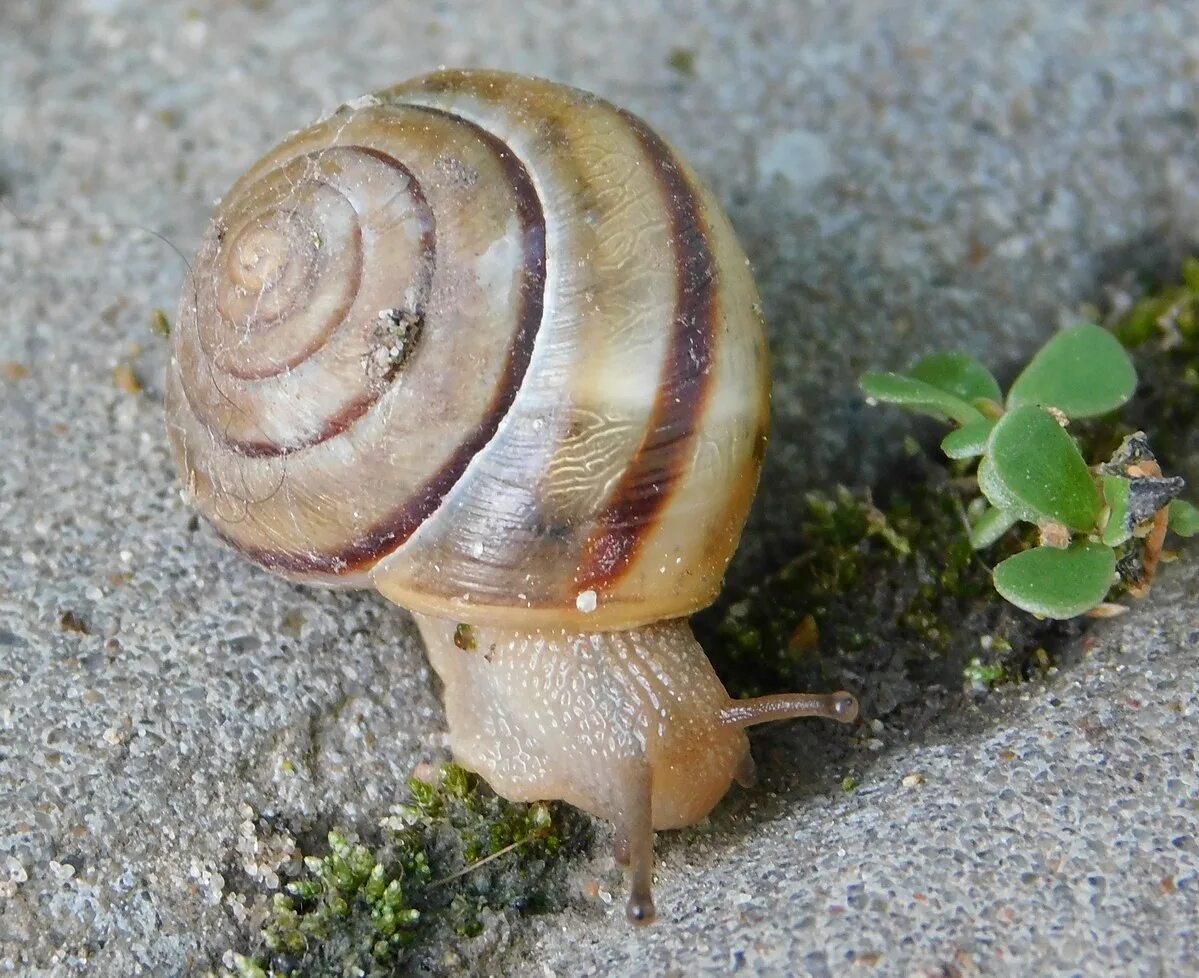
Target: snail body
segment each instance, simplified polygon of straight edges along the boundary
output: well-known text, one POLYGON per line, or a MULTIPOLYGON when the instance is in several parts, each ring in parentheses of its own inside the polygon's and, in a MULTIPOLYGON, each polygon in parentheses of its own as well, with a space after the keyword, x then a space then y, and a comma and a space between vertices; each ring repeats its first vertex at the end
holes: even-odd
POLYGON ((453 754, 511 800, 562 798, 615 823, 617 859, 632 869, 631 920, 651 920, 652 831, 694 823, 753 768, 743 727, 789 714, 851 719, 857 708, 849 694, 730 700, 684 620, 716 597, 756 488, 768 426, 770 374, 753 276, 725 215, 685 162, 642 120, 587 93, 531 78, 491 72, 441 71, 357 101, 285 140, 240 178, 218 207, 183 293, 167 380, 168 432, 188 497, 224 539, 267 570, 307 583, 372 588, 414 613, 444 690, 453 754))

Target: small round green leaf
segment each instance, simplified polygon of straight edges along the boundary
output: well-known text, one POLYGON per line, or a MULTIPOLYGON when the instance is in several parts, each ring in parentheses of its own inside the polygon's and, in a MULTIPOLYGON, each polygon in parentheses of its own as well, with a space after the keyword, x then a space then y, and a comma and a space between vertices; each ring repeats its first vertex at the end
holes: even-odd
POLYGON ((1180 536, 1188 537, 1199 534, 1199 509, 1184 500, 1175 499, 1169 504, 1168 513, 1168 528, 1180 536))
POLYGON ((969 529, 969 538, 972 548, 976 550, 984 549, 995 542, 1018 521, 1019 517, 1011 511, 989 507, 969 529))
POLYGON ((964 400, 940 388, 913 378, 893 373, 871 372, 862 376, 860 386, 867 396, 873 399, 896 404, 925 413, 942 420, 950 418, 962 425, 984 420, 983 415, 964 400))
POLYGON ((950 459, 963 459, 982 455, 986 449, 988 438, 996 422, 989 419, 965 425, 946 436, 941 443, 942 450, 950 459))
POLYGON ((1034 522, 1054 521, 1081 533, 1094 529, 1101 507, 1100 495, 1074 440, 1046 410, 1028 404, 1008 412, 997 423, 989 439, 987 458, 991 462, 989 475, 1000 488, 992 491, 1000 498, 992 498, 980 472, 980 486, 994 505, 1016 510, 1024 519, 1030 513, 1035 514, 1034 522))
POLYGON ((1127 541, 1132 536, 1133 522, 1129 508, 1130 496, 1130 483, 1128 479, 1118 476, 1105 475, 1103 479, 1103 495, 1108 507, 1108 518, 1102 534, 1102 541, 1109 546, 1116 547, 1127 541))
POLYGON ((960 352, 944 352, 931 355, 921 359, 907 372, 909 376, 941 389, 958 397, 973 405, 976 401, 984 400, 1002 403, 1002 394, 998 383, 985 366, 975 358, 960 352))
POLYGON ((1073 618, 1102 603, 1114 582, 1116 562, 1115 550, 1105 545, 1081 541, 1064 550, 1045 547, 1039 547, 1024 551, 1000 563, 992 573, 996 589, 1005 599, 1020 608, 1046 618, 1061 619, 1073 618))
POLYGON ((1118 408, 1130 398, 1136 387, 1136 374, 1129 355, 1117 339, 1108 331, 1095 325, 1085 325, 1059 332, 1040 350, 1012 385, 1007 402, 1009 408, 1030 403, 1055 407, 1072 418, 1100 415, 1118 408))

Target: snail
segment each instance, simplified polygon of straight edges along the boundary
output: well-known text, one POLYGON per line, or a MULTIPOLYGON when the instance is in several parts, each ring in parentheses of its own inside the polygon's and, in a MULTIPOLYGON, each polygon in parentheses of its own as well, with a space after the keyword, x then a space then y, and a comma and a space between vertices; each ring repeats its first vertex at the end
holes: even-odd
POLYGON ((495 72, 442 70, 346 105, 280 144, 238 180, 218 206, 184 287, 168 368, 166 425, 186 496, 223 539, 266 570, 303 583, 372 588, 413 614, 443 687, 452 753, 510 801, 561 799, 613 823, 615 859, 631 873, 627 917, 637 924, 654 919, 651 889, 654 831, 691 825, 708 814, 735 780, 748 785, 753 769, 745 727, 798 715, 852 721, 858 704, 847 692, 731 699, 692 634, 686 618, 715 599, 756 489, 768 428, 769 372, 760 306, 747 259, 716 200, 672 148, 641 119, 585 92, 532 78, 495 72))

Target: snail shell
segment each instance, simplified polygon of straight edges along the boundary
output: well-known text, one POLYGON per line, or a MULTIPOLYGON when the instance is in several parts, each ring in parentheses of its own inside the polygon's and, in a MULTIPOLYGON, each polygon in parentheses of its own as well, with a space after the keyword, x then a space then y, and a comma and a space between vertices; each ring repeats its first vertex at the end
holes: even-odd
POLYGON ((168 374, 167 413, 172 448, 194 504, 225 539, 263 567, 300 581, 374 587, 403 607, 444 618, 490 625, 620 628, 686 615, 712 602, 736 544, 758 479, 767 430, 769 378, 759 303, 745 257, 722 210, 677 153, 641 119, 586 93, 534 79, 490 72, 441 71, 360 100, 289 138, 240 178, 216 210, 184 291, 168 374))

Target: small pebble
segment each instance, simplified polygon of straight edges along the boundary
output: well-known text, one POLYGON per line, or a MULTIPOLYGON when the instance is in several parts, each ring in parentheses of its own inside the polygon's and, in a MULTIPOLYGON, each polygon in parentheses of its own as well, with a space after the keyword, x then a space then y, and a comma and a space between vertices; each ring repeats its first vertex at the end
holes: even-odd
POLYGON ((143 389, 142 383, 130 363, 122 362, 113 370, 113 380, 117 388, 128 394, 140 394, 143 389))
POLYGON ((50 874, 61 883, 66 883, 74 876, 76 871, 74 866, 69 863, 61 863, 52 859, 49 864, 50 874))

